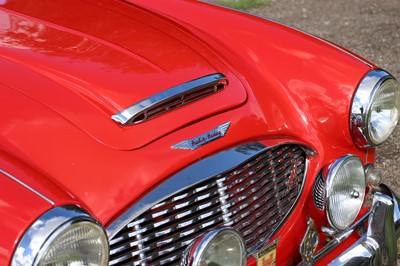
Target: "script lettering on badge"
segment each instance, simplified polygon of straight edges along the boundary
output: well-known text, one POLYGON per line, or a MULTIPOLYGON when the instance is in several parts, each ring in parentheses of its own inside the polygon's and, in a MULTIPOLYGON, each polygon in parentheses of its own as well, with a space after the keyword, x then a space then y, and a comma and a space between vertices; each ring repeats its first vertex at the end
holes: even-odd
POLYGON ((215 130, 211 132, 210 132, 195 139, 192 139, 191 142, 191 146, 194 147, 200 146, 205 144, 213 140, 222 136, 221 132, 216 130, 215 130))
POLYGON ((232 122, 227 122, 221 125, 220 125, 216 128, 199 136, 192 139, 185 140, 172 146, 170 147, 174 149, 194 150, 201 146, 202 146, 216 139, 223 137, 226 133, 231 123, 232 122))

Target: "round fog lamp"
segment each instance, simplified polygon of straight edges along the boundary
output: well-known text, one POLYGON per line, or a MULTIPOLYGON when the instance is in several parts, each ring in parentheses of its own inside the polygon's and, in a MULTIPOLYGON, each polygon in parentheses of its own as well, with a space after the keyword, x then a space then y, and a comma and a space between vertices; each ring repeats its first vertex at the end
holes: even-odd
POLYGON ((366 185, 366 181, 363 164, 357 156, 353 155, 347 155, 334 162, 329 170, 326 185, 326 199, 327 215, 330 225, 338 229, 344 230, 355 220, 363 204, 364 200, 366 185))
POLYGON ((188 247, 183 258, 185 265, 196 266, 242 266, 246 265, 246 256, 245 245, 242 236, 235 230, 231 228, 220 228, 209 232, 199 237, 188 247))

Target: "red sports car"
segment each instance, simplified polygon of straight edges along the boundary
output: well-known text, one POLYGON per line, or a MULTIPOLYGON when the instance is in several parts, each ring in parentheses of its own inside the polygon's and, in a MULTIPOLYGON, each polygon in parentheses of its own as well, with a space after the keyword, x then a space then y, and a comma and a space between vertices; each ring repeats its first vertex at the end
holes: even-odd
POLYGON ((378 170, 374 166, 375 147, 385 142, 394 130, 400 115, 400 85, 393 76, 373 64, 337 45, 275 22, 205 3, 191 0, 40 0, 0 0, 0 215, 0 265, 24 266, 87 265, 191 265, 195 266, 276 265, 395 265, 397 255, 396 241, 400 234, 399 199, 389 187, 383 184, 378 170))

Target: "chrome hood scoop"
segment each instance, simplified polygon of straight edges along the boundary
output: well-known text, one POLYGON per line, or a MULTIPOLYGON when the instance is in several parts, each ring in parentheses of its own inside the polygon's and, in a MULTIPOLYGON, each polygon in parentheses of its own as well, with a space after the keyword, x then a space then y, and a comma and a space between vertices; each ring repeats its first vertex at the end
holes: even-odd
POLYGON ((6 68, 1 71, 0 76, 7 85, 29 96, 58 113, 96 140, 110 147, 125 150, 139 148, 186 125, 242 104, 246 99, 246 92, 239 82, 217 56, 192 34, 167 19, 151 13, 136 6, 118 1, 70 1, 67 6, 57 1, 17 1, 9 0, 0 5, 0 60, 6 68), (218 85, 209 87, 204 79, 216 73, 222 73, 229 82, 227 89, 220 91, 226 84, 218 85), (187 89, 187 85, 198 81, 206 83, 187 89), (17 79, 13 73, 19 73, 25 79, 17 79), (122 117, 128 113, 126 121, 122 117))
POLYGON ((182 107, 218 92, 224 89, 227 84, 227 80, 225 76, 219 73, 217 73, 196 79, 166 90, 143 100, 112 116, 113 120, 123 125, 135 124, 143 122, 182 107))

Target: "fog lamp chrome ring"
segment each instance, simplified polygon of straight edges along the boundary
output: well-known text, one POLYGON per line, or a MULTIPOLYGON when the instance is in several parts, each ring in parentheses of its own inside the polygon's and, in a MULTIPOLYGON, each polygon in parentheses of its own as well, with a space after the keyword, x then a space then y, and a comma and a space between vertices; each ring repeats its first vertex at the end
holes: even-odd
POLYGON ((207 232, 194 240, 187 248, 183 256, 181 265, 194 266, 218 265, 223 266, 242 266, 246 265, 246 253, 245 244, 242 235, 234 229, 229 227, 223 227, 207 232))
POLYGON ((366 186, 366 180, 364 171, 364 167, 360 159, 355 155, 350 154, 340 158, 328 167, 326 186, 326 212, 329 223, 334 228, 341 230, 346 229, 356 218, 364 202, 366 186))

